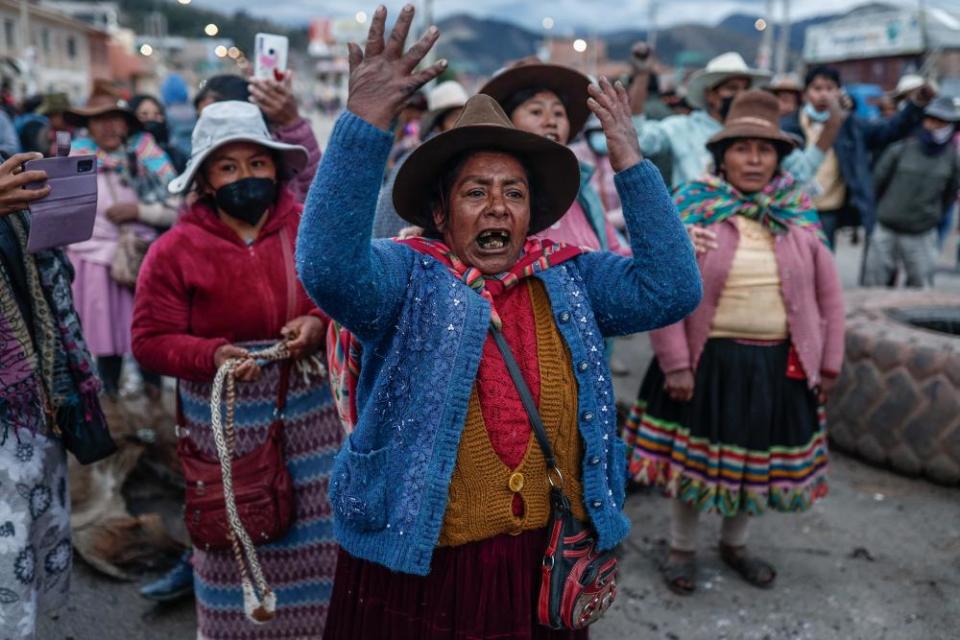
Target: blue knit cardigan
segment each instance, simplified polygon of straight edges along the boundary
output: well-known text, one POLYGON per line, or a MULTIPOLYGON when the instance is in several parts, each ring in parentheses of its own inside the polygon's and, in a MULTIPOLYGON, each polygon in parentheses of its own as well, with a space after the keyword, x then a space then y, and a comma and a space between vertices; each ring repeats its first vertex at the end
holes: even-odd
MULTIPOLYGON (((490 320, 490 305, 434 259, 390 240, 370 240, 379 188, 392 137, 349 112, 339 118, 305 205, 297 243, 297 268, 305 288, 318 305, 357 336, 362 345, 361 369, 356 396, 359 421, 334 461, 330 490, 336 540, 350 554, 401 572, 426 575, 440 532, 468 405, 490 320)), ((579 429, 584 445, 582 476, 585 506, 603 549, 612 548, 628 533, 629 523, 623 515, 625 448, 617 436, 613 390, 602 338, 654 329, 679 321, 698 306, 702 285, 692 249, 658 170, 647 161, 616 176, 635 256, 632 260, 605 251, 585 254, 537 274, 545 285, 559 330, 570 353, 578 386, 579 429)))

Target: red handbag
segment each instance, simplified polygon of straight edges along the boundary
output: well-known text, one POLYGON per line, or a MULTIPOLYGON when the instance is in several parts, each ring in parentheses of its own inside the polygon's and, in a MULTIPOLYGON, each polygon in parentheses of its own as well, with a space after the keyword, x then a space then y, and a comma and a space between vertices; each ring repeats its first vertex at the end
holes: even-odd
MULTIPOLYGON (((279 539, 290 527, 294 517, 294 491, 291 477, 286 466, 282 443, 283 417, 289 381, 291 362, 284 362, 281 375, 274 419, 265 442, 243 456, 231 457, 232 489, 240 522, 256 545, 279 539)), ((182 463, 186 484, 185 509, 185 523, 193 544, 204 551, 232 549, 232 534, 229 522, 220 460, 203 454, 193 442, 186 438, 181 438, 176 448, 182 463)), ((233 452, 232 409, 228 405, 226 430, 229 449, 233 452)), ((183 428, 185 423, 178 396, 177 405, 178 423, 183 428)))
POLYGON ((558 630, 577 630, 585 628, 600 618, 611 606, 616 596, 617 559, 613 551, 600 551, 596 544, 596 536, 592 528, 573 517, 569 500, 563 491, 563 477, 556 463, 556 458, 532 395, 500 330, 491 325, 491 331, 530 420, 533 432, 546 460, 551 497, 551 514, 548 526, 548 539, 541 570, 541 582, 537 605, 538 620, 541 625, 558 630))

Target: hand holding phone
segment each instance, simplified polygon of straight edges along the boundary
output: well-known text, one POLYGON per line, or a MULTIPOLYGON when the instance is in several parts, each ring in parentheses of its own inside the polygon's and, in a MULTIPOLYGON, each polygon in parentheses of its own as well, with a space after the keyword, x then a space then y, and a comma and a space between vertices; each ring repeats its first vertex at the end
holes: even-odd
POLYGON ((289 44, 287 36, 267 33, 256 33, 255 38, 254 65, 254 78, 271 79, 275 77, 275 72, 279 71, 281 74, 286 71, 289 44))
POLYGON ((51 187, 46 184, 47 176, 46 172, 42 170, 24 170, 24 164, 29 161, 39 160, 43 157, 41 153, 33 152, 15 154, 0 164, 0 216, 20 211, 27 208, 31 202, 44 198, 50 193, 51 187), (30 189, 24 188, 32 183, 34 188, 30 189))
POLYGON ((94 155, 62 156, 47 158, 35 158, 40 154, 34 154, 34 158, 25 164, 23 174, 37 174, 43 177, 39 180, 33 179, 26 189, 34 189, 39 196, 32 198, 29 204, 32 217, 27 249, 31 253, 86 240, 91 237, 96 217, 97 199, 97 161, 94 155))
POLYGON ((281 79, 267 78, 256 78, 250 81, 249 86, 251 101, 259 107, 269 123, 279 127, 284 127, 295 123, 300 117, 298 106, 292 87, 293 75, 292 71, 287 71, 281 79))

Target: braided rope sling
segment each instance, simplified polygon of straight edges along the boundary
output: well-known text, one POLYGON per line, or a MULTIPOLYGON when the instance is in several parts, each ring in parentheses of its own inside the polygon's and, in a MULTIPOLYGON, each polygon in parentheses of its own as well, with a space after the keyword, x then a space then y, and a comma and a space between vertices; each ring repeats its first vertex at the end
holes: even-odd
MULTIPOLYGON (((231 545, 241 578, 245 615, 254 623, 261 624, 272 620, 276 614, 276 596, 267 582, 258 559, 253 541, 241 522, 237 510, 234 492, 231 463, 235 449, 236 437, 234 426, 236 391, 235 369, 245 360, 238 358, 227 360, 219 369, 214 379, 211 395, 211 418, 213 434, 220 463, 228 523, 231 531, 231 545), (220 413, 225 393, 225 413, 220 413)), ((290 355, 285 343, 281 342, 252 355, 259 361, 273 362, 288 359, 290 355)))

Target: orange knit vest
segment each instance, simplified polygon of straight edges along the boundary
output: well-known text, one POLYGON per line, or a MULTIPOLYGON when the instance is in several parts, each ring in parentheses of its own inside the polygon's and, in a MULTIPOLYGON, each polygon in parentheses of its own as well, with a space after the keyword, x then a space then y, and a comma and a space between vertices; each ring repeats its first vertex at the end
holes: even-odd
MULTIPOLYGON (((471 396, 456 463, 449 489, 449 500, 439 540, 439 546, 454 546, 490 538, 505 533, 513 534, 546 527, 550 511, 548 482, 544 457, 532 431, 524 458, 516 469, 509 469, 497 455, 488 437, 476 390, 471 396), (514 516, 512 504, 515 495, 519 495, 523 505, 523 516, 514 516)), ((527 282, 534 313, 540 376, 540 414, 564 478, 564 490, 571 501, 574 517, 586 521, 582 498, 581 473, 582 444, 577 422, 577 387, 569 352, 554 324, 549 300, 542 282, 531 277, 527 282)))

